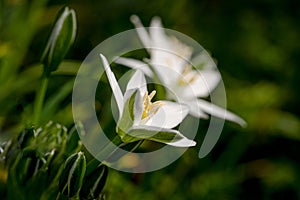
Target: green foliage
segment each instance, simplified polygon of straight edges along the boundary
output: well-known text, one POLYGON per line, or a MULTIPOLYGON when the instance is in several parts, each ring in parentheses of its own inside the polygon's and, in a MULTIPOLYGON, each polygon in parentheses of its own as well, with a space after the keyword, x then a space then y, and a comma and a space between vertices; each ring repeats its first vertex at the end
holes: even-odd
POLYGON ((81 199, 103 198, 102 190, 105 185, 108 173, 108 169, 104 164, 94 169, 90 169, 90 174, 86 174, 86 159, 84 153, 80 151, 82 146, 79 140, 78 135, 74 128, 68 131, 65 127, 57 123, 49 122, 48 124, 37 129, 31 127, 26 129, 21 132, 16 140, 11 140, 1 145, 1 152, 0 171, 2 176, 0 193, 2 198, 7 199, 70 199, 79 198, 79 191, 81 199))
POLYGON ((9 199, 38 199, 42 197, 42 199, 51 199, 56 197, 58 193, 58 179, 62 169, 61 163, 71 154, 80 150, 82 145, 79 141, 77 134, 74 130, 67 132, 67 128, 59 124, 50 122, 48 124, 37 129, 30 127, 21 132, 16 140, 10 140, 10 142, 6 143, 6 151, 1 152, 1 157, 5 158, 1 162, 1 172, 7 174, 6 187, 1 188, 2 197, 9 199), (70 144, 73 148, 68 148, 70 144))

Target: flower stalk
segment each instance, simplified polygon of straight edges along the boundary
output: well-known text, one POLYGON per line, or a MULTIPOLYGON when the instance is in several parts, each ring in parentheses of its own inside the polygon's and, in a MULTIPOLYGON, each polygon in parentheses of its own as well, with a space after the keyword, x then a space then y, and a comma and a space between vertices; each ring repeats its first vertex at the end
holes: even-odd
POLYGON ((59 12, 51 33, 43 53, 41 58, 41 62, 43 65, 43 70, 42 81, 41 86, 37 93, 34 105, 34 115, 33 122, 35 125, 39 125, 44 100, 51 72, 55 71, 64 58, 75 39, 77 26, 76 17, 75 11, 67 7, 63 7, 59 12))
POLYGON ((49 79, 48 77, 42 77, 42 81, 41 86, 38 91, 37 94, 37 96, 35 100, 34 107, 34 115, 33 124, 38 125, 40 122, 40 118, 43 105, 44 99, 45 99, 45 95, 47 90, 49 79))

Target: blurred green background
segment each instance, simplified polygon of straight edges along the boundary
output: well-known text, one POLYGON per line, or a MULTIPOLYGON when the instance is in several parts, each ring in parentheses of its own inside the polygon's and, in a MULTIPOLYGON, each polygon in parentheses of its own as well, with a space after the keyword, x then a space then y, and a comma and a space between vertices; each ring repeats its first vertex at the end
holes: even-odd
MULTIPOLYGON (((133 27, 128 18, 136 13, 147 27, 152 16, 160 16, 165 27, 184 33, 197 41, 216 58, 227 91, 228 108, 244 118, 249 125, 244 129, 230 122, 226 122, 221 138, 211 153, 203 159, 198 158, 198 153, 208 122, 203 120, 200 123, 199 133, 196 139, 198 146, 190 149, 176 162, 164 169, 146 174, 129 174, 111 170, 105 190, 109 199, 142 199, 146 200, 159 199, 288 199, 300 199, 300 108, 299 104, 300 96, 299 87, 300 59, 300 3, 296 0, 229 1, 219 0, 202 1, 190 0, 145 1, 123 0, 100 1, 96 0, 77 1, 9 0, 1 0, 0 7, 0 118, 0 141, 13 136, 32 120, 32 109, 35 92, 39 87, 42 68, 38 63, 53 22, 58 11, 65 4, 76 10, 78 22, 78 33, 75 43, 67 56, 67 61, 63 62, 58 71, 51 77, 42 122, 52 120, 68 126, 72 126, 71 99, 72 86, 76 72, 80 63, 93 48, 108 37, 133 27)), ((120 72, 125 72, 123 67, 120 72)))

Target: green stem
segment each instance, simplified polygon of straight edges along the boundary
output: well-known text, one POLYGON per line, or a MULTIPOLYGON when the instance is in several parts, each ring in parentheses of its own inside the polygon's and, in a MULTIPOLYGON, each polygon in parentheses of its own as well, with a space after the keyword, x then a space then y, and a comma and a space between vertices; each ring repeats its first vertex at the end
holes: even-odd
POLYGON ((40 117, 42 109, 45 96, 49 80, 49 78, 47 77, 43 77, 42 79, 42 83, 40 88, 35 99, 34 110, 34 119, 33 121, 34 125, 38 125, 40 121, 40 117))
POLYGON ((103 158, 107 159, 112 153, 116 151, 118 147, 119 147, 125 144, 121 141, 121 140, 119 136, 117 134, 114 139, 107 144, 97 155, 96 158, 95 158, 88 162, 86 170, 86 176, 88 175, 96 169, 101 163, 97 158, 103 158), (116 147, 117 145, 117 148, 116 147))
MULTIPOLYGON (((117 149, 118 148, 123 146, 132 144, 134 143, 127 144, 129 143, 123 143, 119 136, 117 135, 112 141, 107 144, 97 156, 102 158, 109 159, 110 157, 117 149), (116 147, 117 145, 117 148, 116 147)), ((102 164, 97 158, 93 158, 92 160, 88 162, 86 170, 86 175, 84 176, 88 176, 91 173, 101 164, 102 164)), ((135 150, 142 144, 144 140, 142 140, 138 142, 133 146, 131 147, 129 151, 131 152, 135 150)))

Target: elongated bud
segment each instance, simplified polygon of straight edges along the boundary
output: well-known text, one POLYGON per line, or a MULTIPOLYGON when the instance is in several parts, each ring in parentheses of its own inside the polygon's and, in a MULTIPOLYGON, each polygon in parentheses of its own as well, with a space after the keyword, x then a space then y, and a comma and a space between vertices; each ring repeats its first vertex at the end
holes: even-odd
POLYGON ((90 174, 85 178, 84 183, 80 191, 80 197, 84 199, 98 199, 100 196, 101 192, 105 185, 108 174, 108 167, 105 165, 101 165, 97 168, 90 174))
POLYGON ((68 7, 64 7, 59 13, 53 28, 45 49, 42 55, 41 61, 44 65, 44 76, 49 77, 50 73, 56 70, 68 51, 75 39, 77 26, 76 21, 76 17, 74 9, 69 9, 68 7))
POLYGON ((7 158, 7 154, 8 155, 13 143, 12 140, 7 140, 9 141, 6 141, 0 144, 0 164, 3 160, 4 162, 7 158))
POLYGON ((73 127, 68 133, 67 137, 67 141, 66 145, 65 152, 71 154, 69 153, 74 152, 74 149, 79 149, 81 146, 82 145, 79 139, 79 136, 75 127, 73 127))
POLYGON ((34 128, 32 127, 28 128, 26 128, 22 131, 18 137, 18 142, 20 146, 22 149, 29 145, 30 145, 31 140, 35 139, 34 138, 34 128))
POLYGON ((17 181, 22 184, 26 183, 26 182, 37 174, 40 168, 41 168, 45 161, 45 159, 37 157, 36 152, 36 151, 32 149, 27 149, 29 150, 24 151, 18 155, 18 157, 16 160, 15 170, 16 174, 17 181))
POLYGON ((70 156, 66 161, 64 165, 64 168, 60 177, 59 184, 59 189, 61 193, 68 197, 72 197, 76 195, 79 191, 82 185, 85 172, 86 168, 86 160, 84 155, 83 152, 79 152, 70 156))

